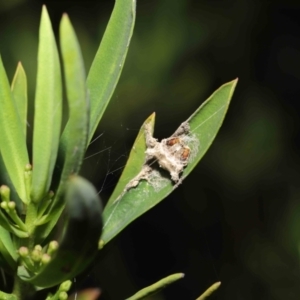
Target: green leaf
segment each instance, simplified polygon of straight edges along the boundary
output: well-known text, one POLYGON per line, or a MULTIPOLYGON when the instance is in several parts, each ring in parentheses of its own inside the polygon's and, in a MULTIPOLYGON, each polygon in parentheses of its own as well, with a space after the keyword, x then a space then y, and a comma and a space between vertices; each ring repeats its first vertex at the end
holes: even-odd
POLYGON ((87 87, 90 94, 91 108, 90 125, 88 141, 91 141, 100 120, 110 100, 119 79, 124 63, 131 38, 135 21, 136 7, 136 0, 116 0, 113 12, 110 19, 100 45, 89 72, 87 80, 87 87))
POLYGON ((127 299, 128 300, 138 300, 143 299, 158 292, 162 289, 166 287, 167 285, 171 284, 176 281, 183 278, 185 274, 181 273, 177 273, 175 274, 174 274, 162 279, 154 284, 143 289, 139 291, 135 294, 127 299))
POLYGON ((149 124, 151 128, 151 132, 153 135, 155 120, 155 113, 151 114, 142 126, 133 145, 128 159, 126 165, 118 182, 107 204, 106 203, 106 208, 112 204, 122 193, 128 181, 138 175, 145 161, 145 153, 146 149, 145 134, 144 129, 146 124, 149 124))
POLYGON ((101 217, 102 209, 99 197, 95 188, 86 180, 78 176, 72 176, 68 182, 65 195, 66 203, 66 211, 68 219, 64 235, 57 251, 46 266, 42 267, 37 274, 28 273, 24 272, 24 267, 19 267, 18 274, 21 279, 42 288, 51 287, 61 283, 76 276, 86 268, 90 264, 97 254, 98 250, 98 243, 102 228, 102 219, 101 217))
MULTIPOLYGON (((171 180, 170 175, 165 171, 160 168, 154 168, 152 172, 147 175, 148 180, 141 180, 131 188, 123 189, 118 198, 114 195, 113 203, 104 208, 103 217, 104 222, 103 233, 101 237, 102 243, 106 244, 109 241, 135 219, 157 204, 175 189, 193 169, 204 155, 212 143, 222 123, 228 108, 237 80, 235 80, 222 86, 212 94, 210 98, 205 101, 187 121, 182 124, 189 125, 189 131, 182 138, 191 151, 187 166, 182 173, 179 181, 175 183, 171 180)), ((129 163, 126 166, 124 172, 127 172, 127 168, 132 168, 135 161, 140 161, 146 157, 146 154, 141 151, 137 151, 137 156, 132 151, 129 163)), ((127 184, 129 184, 136 180, 131 177, 127 184)), ((180 125, 179 129, 183 128, 180 125)))
POLYGON ((0 226, 1 226, 8 231, 21 238, 27 238, 29 236, 27 232, 23 231, 20 229, 11 224, 1 210, 0 211, 0 226))
POLYGON ((61 138, 59 150, 59 154, 63 163, 64 163, 61 181, 65 181, 71 174, 75 174, 79 171, 85 152, 85 146, 87 142, 89 111, 89 105, 87 97, 87 92, 85 82, 85 71, 84 64, 79 44, 75 32, 67 15, 64 15, 60 25, 60 42, 63 60, 66 87, 69 110, 69 118, 61 138))
POLYGON ((201 296, 196 299, 197 300, 204 300, 208 298, 208 297, 212 295, 211 294, 219 288, 221 284, 221 282, 217 282, 215 283, 206 290, 201 296))
MULTIPOLYGON (((26 203, 28 202, 25 185, 24 178, 25 165, 28 164, 29 160, 26 145, 23 129, 16 105, 12 95, 10 87, 4 67, 0 57, 0 128, 1 136, 0 151, 6 170, 9 174, 2 174, 6 177, 9 177, 22 201, 26 203)), ((6 173, 4 169, 0 171, 6 173)))
MULTIPOLYGON (((194 149, 197 153, 193 154, 195 157, 190 162, 184 170, 182 175, 183 179, 195 168, 199 161, 200 161, 211 145, 217 134, 222 124, 226 114, 234 91, 237 83, 237 79, 223 85, 210 96, 194 113, 187 121, 189 123, 191 136, 196 140, 199 140, 200 144, 198 149, 194 149)), ((196 146, 198 145, 191 145, 191 149, 196 146)), ((193 141, 190 142, 193 144, 193 141)))
MULTIPOLYGON (((28 104, 27 93, 27 80, 26 75, 21 62, 19 62, 11 85, 11 89, 14 100, 16 104, 16 108, 21 121, 21 126, 23 127, 24 139, 26 145, 27 125, 27 108, 28 104)), ((12 199, 16 202, 19 211, 21 211, 22 207, 21 201, 19 195, 18 195, 14 185, 9 177, 8 173, 2 159, 0 157, 0 167, 2 175, 2 183, 4 183, 10 187, 12 199)))
POLYGON ((19 300, 16 298, 18 297, 13 294, 8 294, 1 291, 0 292, 0 299, 7 300, 19 300))
POLYGON ((0 227, 0 251, 8 264, 9 264, 12 270, 15 270, 17 266, 17 259, 18 257, 16 249, 12 241, 10 233, 1 226, 0 227))
POLYGON ((27 95, 27 80, 25 72, 21 63, 19 61, 16 71, 11 85, 11 89, 17 108, 23 129, 24 136, 26 142, 27 126, 27 108, 28 104, 27 95))
POLYGON ((87 141, 89 112, 89 105, 87 99, 87 95, 85 83, 85 70, 81 52, 75 32, 67 15, 64 15, 60 25, 60 43, 63 61, 66 87, 69 110, 69 118, 60 140, 58 160, 58 166, 54 175, 58 180, 52 190, 58 189, 55 196, 55 200, 48 214, 49 218, 46 218, 43 222, 51 221, 44 226, 39 228, 37 232, 37 236, 42 239, 46 238, 57 222, 63 210, 65 204, 64 200, 61 196, 66 181, 70 175, 78 173, 84 156, 87 141))
POLYGON ((53 171, 57 155, 60 136, 62 113, 62 88, 59 58, 55 40, 50 20, 45 6, 43 6, 40 27, 39 38, 38 61, 37 80, 35 100, 34 126, 33 139, 33 160, 32 183, 32 189, 31 194, 33 202, 38 202, 44 197, 50 186, 53 171))

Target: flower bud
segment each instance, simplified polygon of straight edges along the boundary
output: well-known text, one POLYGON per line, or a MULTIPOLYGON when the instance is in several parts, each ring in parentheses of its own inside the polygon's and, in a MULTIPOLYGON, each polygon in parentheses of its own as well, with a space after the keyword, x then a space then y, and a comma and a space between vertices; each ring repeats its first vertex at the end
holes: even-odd
POLYGON ((41 259, 41 263, 44 265, 48 264, 51 260, 51 256, 45 253, 46 254, 43 254, 41 259))
POLYGON ((28 248, 23 246, 19 248, 18 252, 21 257, 25 257, 28 256, 29 252, 28 248))
POLYGON ((65 291, 65 292, 69 291, 70 288, 72 284, 73 283, 69 280, 68 280, 64 282, 60 285, 59 290, 61 291, 65 291))

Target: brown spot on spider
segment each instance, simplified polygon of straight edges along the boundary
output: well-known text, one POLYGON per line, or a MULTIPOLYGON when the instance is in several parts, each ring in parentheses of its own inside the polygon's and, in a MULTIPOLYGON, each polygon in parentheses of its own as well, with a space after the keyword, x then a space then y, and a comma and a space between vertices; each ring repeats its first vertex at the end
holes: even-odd
POLYGON ((191 150, 188 146, 186 146, 184 141, 181 138, 177 137, 172 137, 168 139, 166 139, 166 145, 173 148, 172 153, 173 155, 179 156, 182 161, 187 161, 189 158, 191 150))
POLYGON ((172 146, 176 144, 180 144, 181 142, 180 138, 178 137, 174 137, 169 139, 167 139, 166 144, 166 145, 171 146, 172 146))
POLYGON ((191 150, 190 149, 190 148, 186 146, 182 148, 184 149, 183 150, 181 156, 181 160, 185 161, 189 159, 191 150))

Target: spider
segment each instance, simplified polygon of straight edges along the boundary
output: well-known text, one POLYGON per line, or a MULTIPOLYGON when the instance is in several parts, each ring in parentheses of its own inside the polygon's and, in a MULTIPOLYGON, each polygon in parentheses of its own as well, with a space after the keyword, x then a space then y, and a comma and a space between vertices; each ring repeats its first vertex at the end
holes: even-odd
POLYGON ((181 160, 185 161, 189 158, 190 154, 191 151, 189 147, 185 146, 183 146, 183 150, 181 154, 181 160))
POLYGON ((184 142, 178 137, 172 137, 166 141, 166 145, 170 147, 172 147, 176 145, 175 151, 173 152, 178 152, 179 154, 180 160, 184 161, 188 160, 191 151, 189 147, 184 145, 184 142))

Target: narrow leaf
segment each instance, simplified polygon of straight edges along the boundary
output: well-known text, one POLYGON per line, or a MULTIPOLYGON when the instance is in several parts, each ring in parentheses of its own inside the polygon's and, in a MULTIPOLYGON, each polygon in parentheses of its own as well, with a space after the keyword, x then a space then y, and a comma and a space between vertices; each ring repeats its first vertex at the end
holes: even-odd
MULTIPOLYGON (((216 91, 212 95, 209 99, 205 101, 187 121, 182 124, 190 128, 182 138, 190 150, 187 166, 180 175, 178 182, 172 181, 167 171, 157 167, 152 164, 152 171, 138 181, 134 178, 128 181, 127 188, 121 192, 120 197, 115 198, 114 202, 106 207, 103 213, 104 224, 103 233, 101 237, 102 243, 106 244, 109 241, 135 219, 157 204, 179 186, 179 185, 192 170, 204 155, 213 141, 222 123, 228 108, 237 80, 235 80, 222 86, 216 91)), ((135 157, 139 162, 141 158, 132 156, 130 162, 125 168, 131 168, 135 161, 135 157)), ((183 127, 181 125, 175 133, 183 127)))
POLYGON ((50 20, 45 6, 43 6, 40 27, 39 38, 38 61, 37 79, 35 103, 34 123, 33 144, 33 162, 32 185, 32 194, 33 201, 37 202, 41 200, 48 190, 50 185, 53 171, 57 155, 60 136, 62 113, 62 88, 59 58, 50 20))
POLYGON ((162 279, 154 284, 143 289, 138 292, 132 296, 126 299, 129 300, 137 300, 144 299, 148 296, 152 295, 158 292, 162 289, 166 287, 167 285, 171 284, 176 281, 183 278, 185 274, 181 273, 177 273, 172 275, 171 275, 163 279, 162 279))
POLYGON ((9 263, 10 266, 12 270, 16 269, 17 265, 17 259, 18 257, 16 249, 13 243, 9 232, 4 229, 4 228, 0 226, 0 251, 5 259, 7 263, 9 263))
POLYGON ((190 160, 190 162, 185 169, 182 175, 183 179, 195 168, 199 161, 200 161, 211 145, 217 134, 222 124, 226 114, 234 91, 237 83, 237 79, 223 85, 210 96, 191 116, 186 122, 188 122, 190 127, 190 134, 193 140, 199 140, 199 145, 191 145, 191 148, 197 146, 197 149, 191 149, 196 152, 191 155, 195 156, 190 160))
POLYGON ((90 125, 88 141, 91 141, 100 120, 110 100, 119 79, 124 63, 128 49, 132 34, 135 20, 136 8, 136 0, 116 0, 114 8, 99 48, 93 62, 87 78, 87 87, 90 94, 91 108, 90 125))
POLYGON ((87 140, 89 111, 85 81, 85 70, 81 52, 75 32, 67 15, 64 15, 60 25, 60 42, 63 60, 66 87, 69 110, 69 118, 66 126, 63 132, 60 143, 59 153, 64 164, 61 180, 65 181, 69 175, 77 173, 81 165, 85 151, 85 147, 87 140))
POLYGON ((67 15, 64 15, 60 25, 60 43, 63 61, 65 79, 69 111, 69 118, 60 140, 58 162, 54 177, 57 178, 52 190, 57 190, 54 202, 49 213, 49 218, 50 222, 44 226, 38 229, 37 234, 42 239, 48 235, 55 225, 61 214, 64 207, 64 200, 61 196, 66 181, 70 175, 78 173, 84 156, 87 141, 89 112, 89 108, 85 83, 85 70, 82 56, 75 32, 67 15))
POLYGON ((27 232, 23 231, 10 223, 7 219, 6 217, 0 209, 0 226, 1 226, 8 231, 21 238, 27 238, 29 236, 27 232))
MULTIPOLYGON (((0 130, 1 134, 0 153, 9 177, 22 201, 26 203, 28 200, 26 196, 26 192, 24 178, 25 165, 29 162, 25 139, 23 129, 16 104, 13 98, 8 80, 0 57, 0 130)), ((7 178, 6 174, 3 175, 7 178)))
POLYGON ((11 89, 17 108, 23 129, 24 136, 26 142, 27 126, 27 108, 28 104, 27 93, 27 80, 25 72, 21 63, 19 61, 16 71, 11 85, 11 89))
POLYGON ((206 290, 201 296, 196 299, 197 300, 204 300, 206 299, 214 292, 220 287, 221 283, 222 282, 217 282, 215 283, 206 290))

